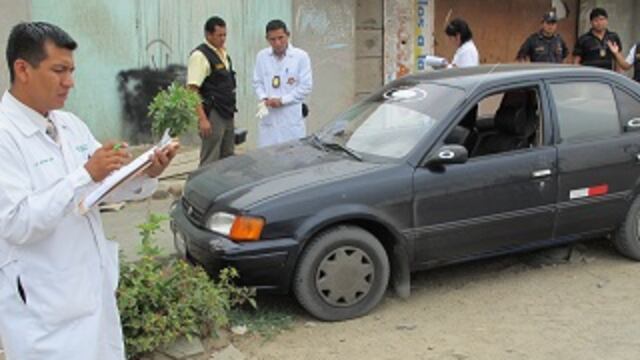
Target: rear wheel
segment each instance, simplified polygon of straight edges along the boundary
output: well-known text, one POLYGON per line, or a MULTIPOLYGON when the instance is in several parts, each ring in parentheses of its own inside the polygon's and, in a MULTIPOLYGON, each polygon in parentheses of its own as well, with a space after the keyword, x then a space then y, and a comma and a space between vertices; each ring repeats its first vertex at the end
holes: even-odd
POLYGON ((614 244, 619 252, 625 256, 635 260, 640 261, 640 197, 637 197, 633 202, 628 212, 624 221, 618 230, 614 239, 614 244))
POLYGON ((390 268, 386 251, 377 238, 363 229, 353 226, 341 226, 326 231, 315 237, 302 254, 294 276, 293 290, 298 302, 312 315, 322 320, 333 321, 349 319, 365 315, 378 304, 384 295, 388 284, 390 268))

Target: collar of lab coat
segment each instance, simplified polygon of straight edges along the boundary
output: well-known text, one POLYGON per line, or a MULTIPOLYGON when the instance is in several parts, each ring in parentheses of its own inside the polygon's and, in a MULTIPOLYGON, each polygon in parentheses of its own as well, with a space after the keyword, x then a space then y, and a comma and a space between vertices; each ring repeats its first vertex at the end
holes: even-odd
POLYGON ((27 106, 17 99, 8 91, 6 91, 2 98, 1 104, 4 109, 7 109, 12 116, 8 116, 8 120, 12 122, 25 136, 30 136, 39 131, 44 132, 46 131, 47 119, 41 115, 41 114, 27 106))
MULTIPOLYGON (((284 57, 291 57, 293 56, 293 52, 294 46, 290 43, 289 43, 285 51, 284 57)), ((272 47, 270 49, 270 54, 271 56, 275 56, 275 54, 272 47)))

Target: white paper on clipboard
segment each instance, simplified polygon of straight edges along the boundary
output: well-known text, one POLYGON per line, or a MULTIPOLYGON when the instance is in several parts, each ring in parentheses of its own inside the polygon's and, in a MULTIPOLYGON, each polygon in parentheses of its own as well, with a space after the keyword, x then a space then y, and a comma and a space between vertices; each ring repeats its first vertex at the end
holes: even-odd
POLYGON ((105 198, 108 194, 121 185, 134 177, 151 165, 151 157, 154 153, 156 149, 164 149, 173 142, 169 134, 170 129, 166 129, 160 141, 154 146, 125 166, 113 172, 101 182, 99 186, 86 195, 84 199, 80 202, 78 206, 80 214, 84 214, 95 205, 105 198))

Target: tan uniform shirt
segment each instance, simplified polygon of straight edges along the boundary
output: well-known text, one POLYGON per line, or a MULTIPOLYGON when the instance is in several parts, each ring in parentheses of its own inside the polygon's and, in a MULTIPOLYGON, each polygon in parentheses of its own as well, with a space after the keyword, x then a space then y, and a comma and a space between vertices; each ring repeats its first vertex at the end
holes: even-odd
MULTIPOLYGON (((191 55, 188 62, 187 73, 187 84, 199 87, 201 86, 205 78, 211 74, 211 70, 209 62, 205 55, 200 50, 194 50, 191 55)), ((205 43, 216 53, 221 60, 227 70, 229 70, 229 65, 226 48, 217 48, 212 45, 205 39, 205 43)))

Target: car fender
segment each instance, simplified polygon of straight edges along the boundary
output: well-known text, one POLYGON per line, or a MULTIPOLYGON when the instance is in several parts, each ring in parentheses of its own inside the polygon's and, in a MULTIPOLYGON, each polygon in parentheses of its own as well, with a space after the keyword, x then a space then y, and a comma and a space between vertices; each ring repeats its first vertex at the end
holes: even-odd
POLYGON ((296 264, 299 256, 311 239, 317 234, 327 228, 341 224, 352 224, 360 226, 371 232, 371 230, 361 224, 375 225, 382 228, 386 233, 390 234, 391 238, 380 239, 381 243, 385 246, 392 266, 391 282, 396 294, 402 298, 407 298, 410 293, 410 276, 412 257, 412 242, 400 233, 391 220, 384 214, 369 207, 358 204, 343 204, 338 206, 327 208, 306 219, 297 229, 295 235, 300 244, 295 259, 296 264))

